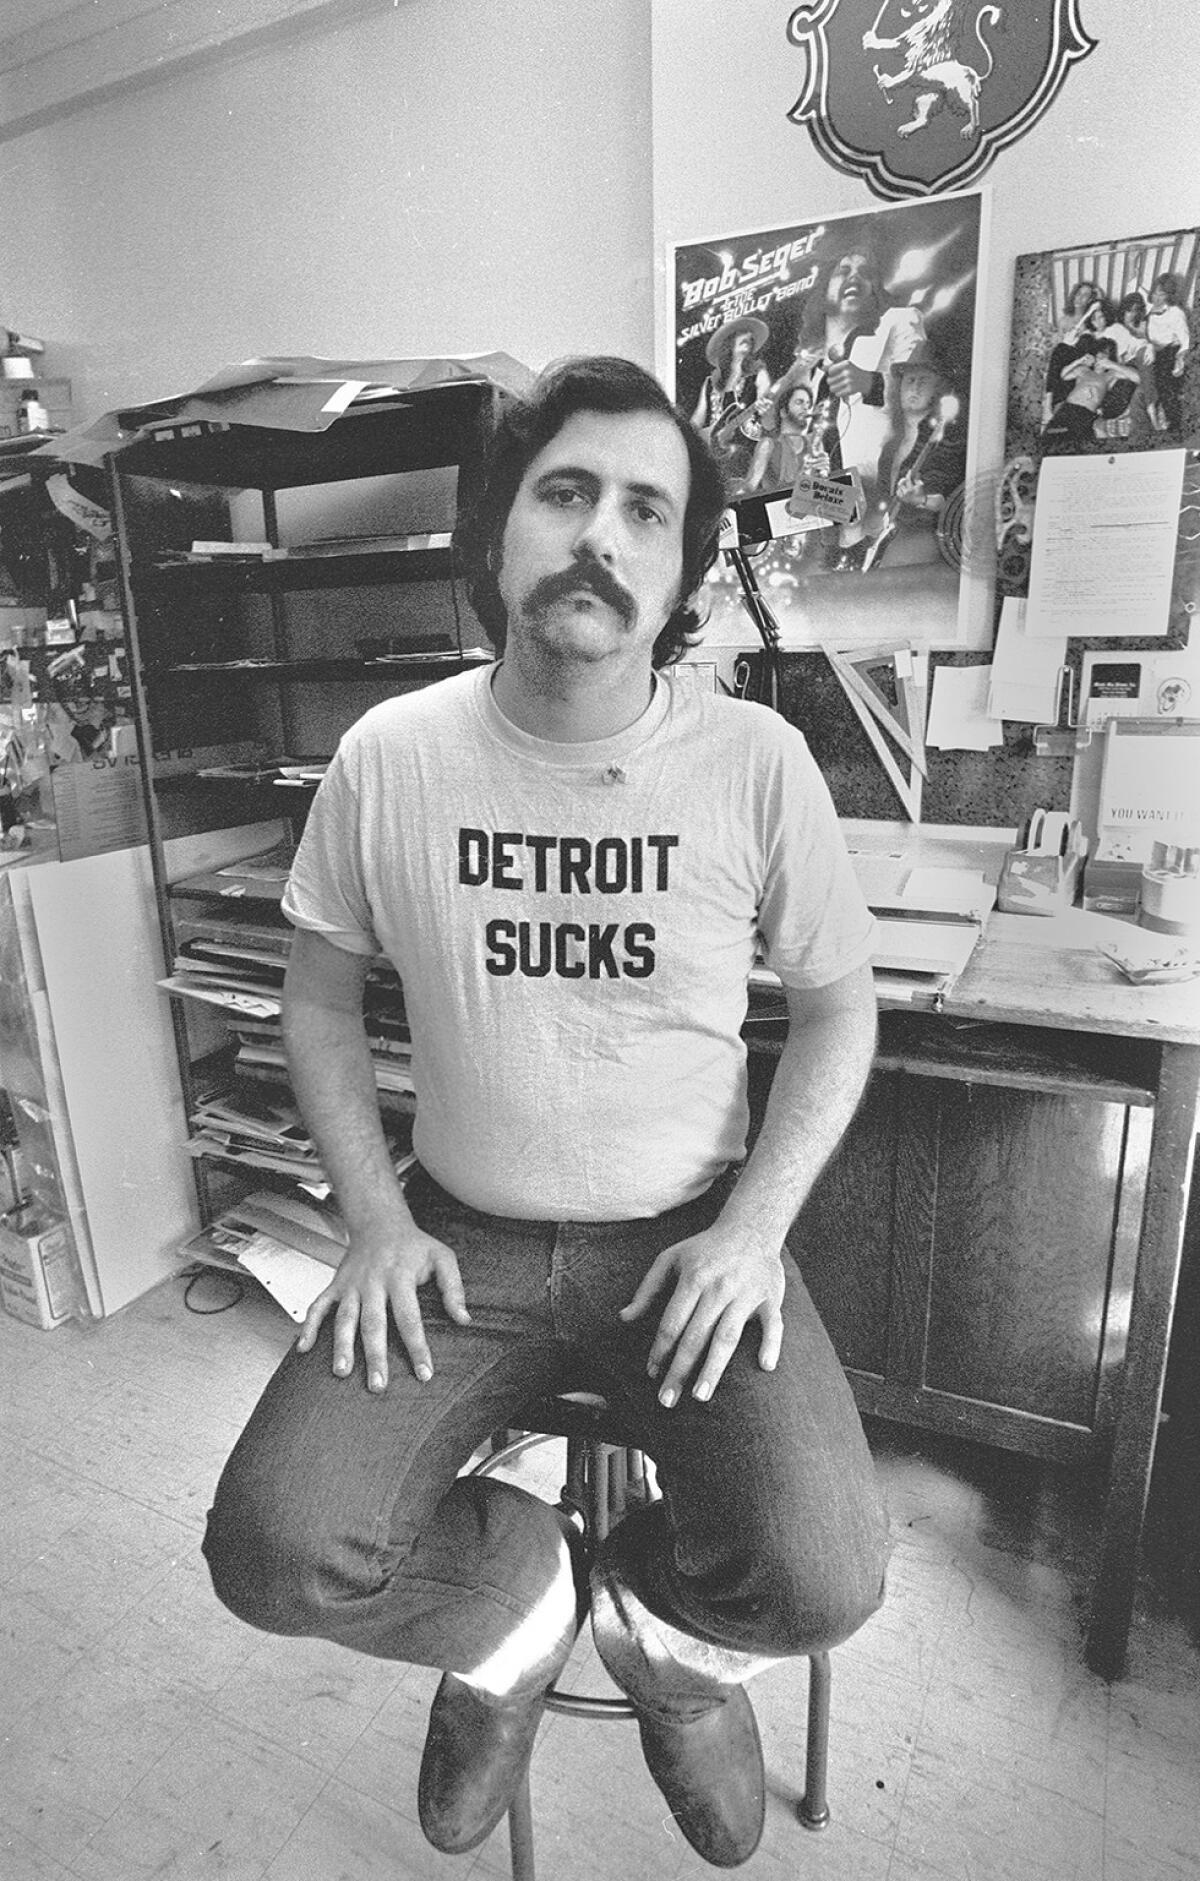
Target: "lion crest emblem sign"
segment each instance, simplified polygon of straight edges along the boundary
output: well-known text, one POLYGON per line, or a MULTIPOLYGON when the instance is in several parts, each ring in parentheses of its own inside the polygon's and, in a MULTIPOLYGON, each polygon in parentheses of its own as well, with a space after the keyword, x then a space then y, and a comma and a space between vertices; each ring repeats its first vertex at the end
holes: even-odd
POLYGON ((788 41, 806 51, 808 66, 804 89, 788 114, 793 122, 806 125, 817 149, 836 168, 863 179, 874 193, 888 201, 959 190, 980 176, 1000 151, 1023 137, 1044 114, 1062 86, 1070 65, 1086 56, 1098 43, 1085 33, 1078 16, 1079 0, 894 0, 809 0, 793 8, 787 27, 788 41))

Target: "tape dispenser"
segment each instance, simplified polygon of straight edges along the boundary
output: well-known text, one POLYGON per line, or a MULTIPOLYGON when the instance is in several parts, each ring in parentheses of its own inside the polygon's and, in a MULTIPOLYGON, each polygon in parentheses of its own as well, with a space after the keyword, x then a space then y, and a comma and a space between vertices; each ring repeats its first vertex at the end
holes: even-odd
POLYGON ((1065 812, 1036 808, 1022 826, 1017 843, 1005 856, 997 891, 997 908, 1003 912, 1049 917, 1074 903, 1088 843, 1078 822, 1065 812))

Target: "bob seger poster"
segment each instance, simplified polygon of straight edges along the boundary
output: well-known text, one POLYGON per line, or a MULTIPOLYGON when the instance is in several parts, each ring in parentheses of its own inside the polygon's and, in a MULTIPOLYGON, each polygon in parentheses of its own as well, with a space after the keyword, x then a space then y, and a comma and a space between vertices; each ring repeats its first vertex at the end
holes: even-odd
MULTIPOLYGON (((679 409, 706 433, 724 466, 734 498, 780 493, 787 503, 789 534, 779 535, 755 557, 756 576, 788 647, 868 644, 884 639, 945 647, 959 640, 964 493, 971 476, 970 421, 983 214, 979 193, 889 207, 675 246, 669 258, 674 394, 679 409)), ((710 634, 716 642, 746 637, 738 581, 721 560, 712 578, 710 634)))

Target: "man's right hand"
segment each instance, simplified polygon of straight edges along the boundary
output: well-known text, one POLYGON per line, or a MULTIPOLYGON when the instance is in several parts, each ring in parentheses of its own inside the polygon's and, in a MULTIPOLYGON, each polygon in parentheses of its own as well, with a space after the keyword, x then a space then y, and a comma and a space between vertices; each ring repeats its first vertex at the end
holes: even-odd
POLYGON ((426 1383, 434 1372, 417 1297, 418 1286, 435 1279, 448 1316, 461 1326, 470 1323, 457 1258, 451 1249, 413 1224, 404 1223, 383 1232, 377 1230, 354 1238, 332 1281, 309 1308, 297 1344, 297 1351, 310 1352, 325 1318, 334 1310, 332 1369, 337 1376, 349 1376, 354 1366, 356 1337, 361 1339, 370 1391, 383 1392, 388 1382, 387 1320, 389 1308, 416 1378, 426 1383))

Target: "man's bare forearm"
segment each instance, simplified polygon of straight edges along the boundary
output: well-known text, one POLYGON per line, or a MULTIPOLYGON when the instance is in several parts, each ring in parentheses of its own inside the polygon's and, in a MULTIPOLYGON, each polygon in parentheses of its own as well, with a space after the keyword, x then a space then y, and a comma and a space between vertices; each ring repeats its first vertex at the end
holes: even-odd
POLYGON ((422 1318, 418 1289, 427 1282, 436 1283, 449 1318, 462 1325, 470 1320, 454 1251, 418 1228, 408 1208, 393 1169, 379 1113, 377 1087, 363 1023, 362 1000, 367 962, 338 948, 321 936, 300 930, 293 943, 284 987, 283 1034, 296 1096, 321 1155, 350 1235, 349 1247, 329 1285, 310 1305, 297 1345, 299 1352, 310 1352, 327 1317, 332 1316, 333 1372, 347 1378, 354 1372, 356 1343, 361 1342, 369 1390, 385 1391, 389 1375, 389 1321, 394 1324, 415 1378, 428 1382, 434 1368, 422 1318))
POLYGON ((736 1188, 722 1213, 721 1222, 748 1234, 761 1244, 781 1244, 858 1108, 872 1063, 876 1038, 876 1008, 869 967, 847 981, 843 997, 826 1011, 806 1009, 800 1001, 789 999, 789 1032, 776 1069, 761 1129, 736 1188))
POLYGON ((302 969, 294 976, 290 970, 283 1003, 282 1032, 293 1089, 304 1120, 313 1137, 351 1236, 409 1215, 395 1175, 379 1112, 378 1092, 361 1012, 361 986, 355 1002, 352 991, 334 996, 302 969))

